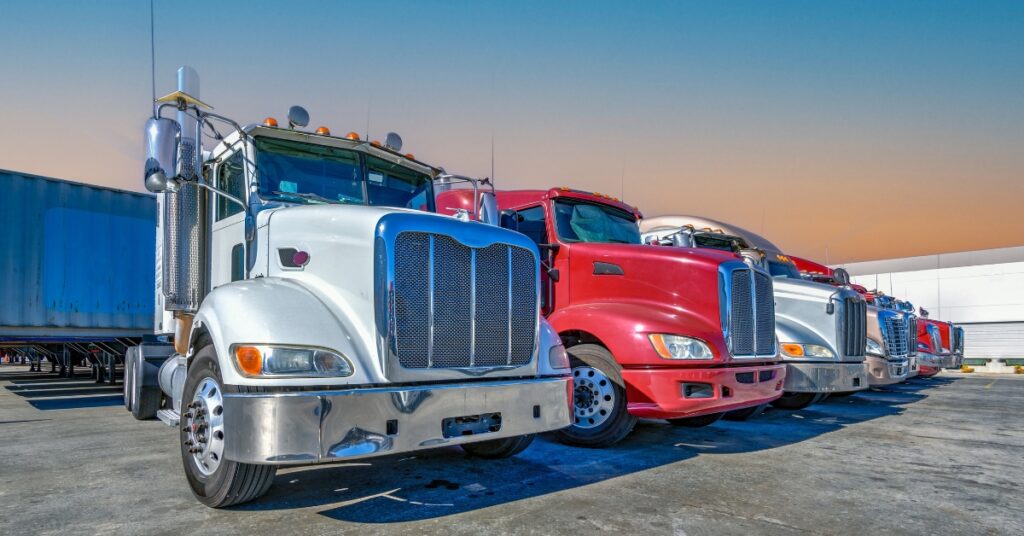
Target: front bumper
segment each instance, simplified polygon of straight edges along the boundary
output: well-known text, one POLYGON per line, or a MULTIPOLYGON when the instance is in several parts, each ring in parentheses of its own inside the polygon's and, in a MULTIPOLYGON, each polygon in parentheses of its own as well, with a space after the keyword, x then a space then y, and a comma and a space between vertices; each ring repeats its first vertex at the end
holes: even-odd
POLYGON ((916 355, 908 358, 909 362, 909 371, 907 375, 907 379, 916 377, 920 374, 919 365, 919 360, 916 355))
POLYGON ((280 465, 318 463, 386 455, 436 447, 545 432, 571 425, 572 381, 570 376, 521 380, 464 383, 394 388, 370 388, 308 392, 262 393, 229 393, 223 397, 226 435, 224 458, 238 462, 280 465), (442 425, 447 419, 500 413, 500 428, 496 431, 450 436, 442 425))
POLYGON ((933 376, 945 368, 955 368, 956 362, 956 357, 952 354, 933 354, 919 351, 920 371, 920 376, 933 376))
POLYGON ((890 361, 886 358, 868 355, 866 361, 868 372, 869 386, 884 386, 902 382, 907 379, 909 371, 909 360, 905 359, 894 361, 890 361))
POLYGON ((958 369, 962 368, 964 356, 961 354, 951 354, 951 365, 945 368, 954 369, 958 369))
POLYGON ((669 419, 691 417, 746 408, 769 402, 781 396, 787 368, 784 364, 766 365, 714 368, 672 369, 623 369, 622 374, 627 390, 627 405, 629 413, 642 418, 669 419))
POLYGON ((786 362, 786 375, 783 390, 789 393, 823 393, 859 391, 869 388, 868 370, 865 362, 847 363, 826 362, 812 363, 804 363, 786 362))

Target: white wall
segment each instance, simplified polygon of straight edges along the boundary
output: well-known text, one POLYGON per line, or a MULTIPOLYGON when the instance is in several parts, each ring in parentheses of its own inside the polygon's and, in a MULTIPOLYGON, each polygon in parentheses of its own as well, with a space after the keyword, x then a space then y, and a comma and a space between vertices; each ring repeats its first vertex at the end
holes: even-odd
POLYGON ((911 301, 915 305, 927 309, 932 318, 963 323, 1024 321, 1024 262, 1002 264, 877 274, 852 276, 853 281, 870 289, 878 289, 886 294, 911 301))

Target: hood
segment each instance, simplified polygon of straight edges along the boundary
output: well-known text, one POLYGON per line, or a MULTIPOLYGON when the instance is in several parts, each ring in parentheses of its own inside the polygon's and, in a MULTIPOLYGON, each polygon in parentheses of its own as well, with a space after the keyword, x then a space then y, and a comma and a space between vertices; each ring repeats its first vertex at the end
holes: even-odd
MULTIPOLYGON (((711 345, 718 356, 729 359, 735 355, 727 347, 723 330, 727 323, 728 302, 725 282, 733 270, 750 268, 730 252, 646 245, 595 243, 572 243, 563 245, 558 257, 568 254, 569 268, 571 272, 568 303, 559 307, 613 306, 621 310, 631 307, 657 315, 669 323, 659 325, 660 332, 695 337, 711 345)), ((768 324, 758 324, 756 334, 774 341, 774 315, 768 324)), ((649 328, 642 320, 628 327, 633 331, 642 332, 649 328)), ((772 304, 771 288, 769 284, 765 291, 767 302, 760 300, 759 304, 772 304)), ((774 346, 774 342, 761 347, 774 346)), ((775 358, 774 347, 771 359, 775 358)))
MULTIPOLYGON (((780 343, 811 344, 823 346, 829 349, 838 361, 863 361, 863 349, 859 347, 856 353, 845 352, 847 337, 861 338, 852 325, 847 329, 848 323, 856 321, 851 315, 861 314, 861 308, 848 308, 847 299, 859 303, 863 302, 855 291, 812 282, 782 278, 774 278, 776 310, 776 332, 780 343), (830 312, 829 303, 834 304, 830 312)), ((807 361, 803 358, 795 358, 794 361, 807 361)))
MULTIPOLYGON (((414 210, 346 205, 310 205, 273 209, 261 214, 261 246, 267 276, 292 280, 310 290, 357 338, 366 355, 377 356, 387 378, 392 381, 438 380, 463 377, 470 372, 456 370, 472 366, 453 363, 450 368, 397 367, 398 360, 389 357, 384 337, 408 342, 404 348, 416 348, 426 340, 427 322, 449 336, 444 342, 456 346, 434 344, 435 352, 472 353, 458 345, 470 338, 460 338, 472 323, 468 311, 476 310, 476 354, 494 350, 488 337, 521 340, 525 344, 536 341, 539 318, 539 256, 536 246, 524 235, 494 226, 414 210), (308 254, 301 266, 294 262, 296 250, 308 254), (428 286, 426 275, 430 261, 435 280, 428 286), (402 239, 403 249, 398 249, 399 238, 406 232, 421 236, 402 239), (437 312, 431 316, 427 303, 437 304, 437 312), (436 245, 437 256, 430 255, 427 244, 436 245), (511 338, 508 333, 509 318, 516 327, 511 338), (470 306, 475 287, 476 308, 470 306), (490 314, 499 307, 502 314, 490 314)), ((528 363, 506 371, 487 373, 489 377, 535 374, 537 363, 535 343, 528 363)))

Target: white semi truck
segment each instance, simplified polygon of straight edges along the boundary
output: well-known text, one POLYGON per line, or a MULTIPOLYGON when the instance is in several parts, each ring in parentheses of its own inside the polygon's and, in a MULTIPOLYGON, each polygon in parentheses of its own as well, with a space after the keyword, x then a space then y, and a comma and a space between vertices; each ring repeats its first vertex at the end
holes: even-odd
POLYGON ((158 194, 157 305, 155 337, 128 352, 124 403, 137 418, 156 417, 178 427, 184 470, 195 497, 208 506, 221 507, 251 501, 268 491, 278 466, 342 461, 458 444, 469 454, 493 459, 521 452, 536 434, 571 424, 572 383, 565 349, 539 311, 539 253, 528 237, 498 227, 434 214, 433 183, 444 171, 401 153, 401 138, 390 134, 384 143, 330 135, 326 128, 305 132, 309 114, 293 106, 285 128, 272 119, 245 127, 214 113, 198 99, 198 77, 190 67, 178 70, 178 91, 159 99, 146 126, 145 187, 158 194), (217 142, 208 152, 202 149, 204 136, 217 142))

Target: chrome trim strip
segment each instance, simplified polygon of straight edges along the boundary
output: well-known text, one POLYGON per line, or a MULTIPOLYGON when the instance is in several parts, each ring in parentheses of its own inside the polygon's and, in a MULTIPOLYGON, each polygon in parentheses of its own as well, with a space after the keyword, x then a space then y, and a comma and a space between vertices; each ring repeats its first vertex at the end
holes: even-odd
MULTIPOLYGON (((507 297, 508 301, 507 310, 507 323, 508 327, 507 354, 506 365, 511 366, 513 348, 512 325, 513 297, 513 275, 512 246, 506 246, 507 260, 507 297)), ((538 306, 538 315, 540 310, 538 306)))
POLYGON ((432 367, 433 363, 433 350, 435 334, 435 325, 434 321, 435 313, 435 292, 436 294, 434 267, 435 259, 435 234, 429 234, 429 246, 428 250, 429 254, 428 265, 428 329, 427 358, 428 368, 432 367))
POLYGON ((475 367, 476 339, 476 293, 477 295, 476 281, 477 249, 470 249, 470 292, 469 303, 470 307, 469 316, 470 326, 469 363, 470 367, 475 367))

